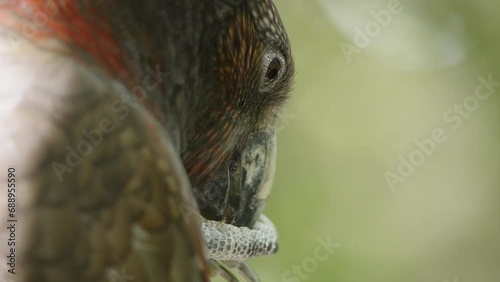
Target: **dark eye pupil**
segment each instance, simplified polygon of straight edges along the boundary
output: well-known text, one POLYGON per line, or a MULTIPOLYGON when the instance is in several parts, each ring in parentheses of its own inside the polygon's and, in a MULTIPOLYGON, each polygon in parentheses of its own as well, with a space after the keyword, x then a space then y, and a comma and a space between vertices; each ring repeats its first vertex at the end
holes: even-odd
POLYGON ((268 70, 267 68, 266 76, 267 80, 272 81, 277 77, 281 68, 281 64, 279 60, 275 58, 274 58, 269 65, 268 70))

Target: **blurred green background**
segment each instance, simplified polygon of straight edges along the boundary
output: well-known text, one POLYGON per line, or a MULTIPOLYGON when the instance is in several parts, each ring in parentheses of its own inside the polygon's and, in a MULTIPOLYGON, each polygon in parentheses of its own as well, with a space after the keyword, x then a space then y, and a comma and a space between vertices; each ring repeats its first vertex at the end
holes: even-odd
POLYGON ((500 82, 500 1, 450 1, 329 0, 275 0, 290 37, 297 69, 296 81, 290 103, 279 121, 278 163, 275 184, 265 212, 276 224, 280 233, 280 249, 277 255, 250 260, 263 281, 422 282, 500 281, 500 128, 498 124, 500 113, 500 84, 490 83, 490 91, 483 85, 479 92, 490 97, 480 100, 474 95, 481 82, 480 77, 500 82), (416 164, 410 172, 399 173, 398 169, 405 158, 411 165, 410 156, 416 164), (320 242, 329 240, 339 245, 332 253, 325 252, 320 242), (437 129, 447 138, 442 144, 431 140, 432 132, 437 129), (387 172, 400 177, 396 183, 386 180, 387 172), (427 144, 427 154, 418 146, 418 142, 427 144), (347 57, 342 45, 353 52, 347 57))

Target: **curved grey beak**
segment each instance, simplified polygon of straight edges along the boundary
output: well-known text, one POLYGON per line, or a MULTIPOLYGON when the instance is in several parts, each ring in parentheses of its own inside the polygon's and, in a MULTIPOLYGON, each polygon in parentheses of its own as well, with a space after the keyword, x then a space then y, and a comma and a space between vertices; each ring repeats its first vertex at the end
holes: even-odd
POLYGON ((229 191, 228 206, 226 222, 238 226, 245 226, 252 227, 261 215, 272 188, 273 183, 276 159, 276 136, 274 127, 258 129, 251 133, 244 145, 235 152, 233 163, 229 172, 229 191))
POLYGON ((194 196, 197 200, 201 215, 206 219, 220 221, 237 226, 253 227, 261 215, 273 184, 276 156, 276 139, 274 127, 256 129, 250 133, 246 141, 238 145, 233 151, 230 163, 216 171, 212 180, 206 183, 193 187, 194 196))

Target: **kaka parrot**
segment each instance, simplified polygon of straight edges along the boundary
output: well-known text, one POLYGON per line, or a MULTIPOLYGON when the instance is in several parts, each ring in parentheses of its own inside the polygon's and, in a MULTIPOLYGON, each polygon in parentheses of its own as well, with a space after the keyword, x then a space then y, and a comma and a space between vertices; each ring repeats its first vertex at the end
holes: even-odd
POLYGON ((208 281, 210 276, 218 274, 234 282, 233 267, 251 281, 259 280, 245 262, 247 258, 274 253, 277 249, 277 234, 271 221, 261 213, 271 189, 275 163, 275 119, 287 98, 293 78, 294 68, 289 41, 277 11, 271 0, 152 0, 148 1, 62 0, 0 0, 0 186, 0 212, 2 223, 8 226, 0 230, 1 281, 17 282, 134 281, 208 281))

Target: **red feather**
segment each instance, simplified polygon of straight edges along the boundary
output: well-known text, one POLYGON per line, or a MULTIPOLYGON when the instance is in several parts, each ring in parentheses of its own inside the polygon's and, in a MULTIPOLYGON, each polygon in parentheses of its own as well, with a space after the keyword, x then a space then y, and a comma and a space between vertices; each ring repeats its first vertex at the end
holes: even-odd
POLYGON ((35 43, 47 39, 57 39, 91 57, 95 59, 109 71, 119 78, 125 81, 129 78, 122 54, 107 22, 95 9, 87 9, 83 11, 79 2, 75 0, 20 0, 16 1, 8 1, 8 3, 0 5, 0 24, 7 26, 15 31, 26 39, 35 43))

